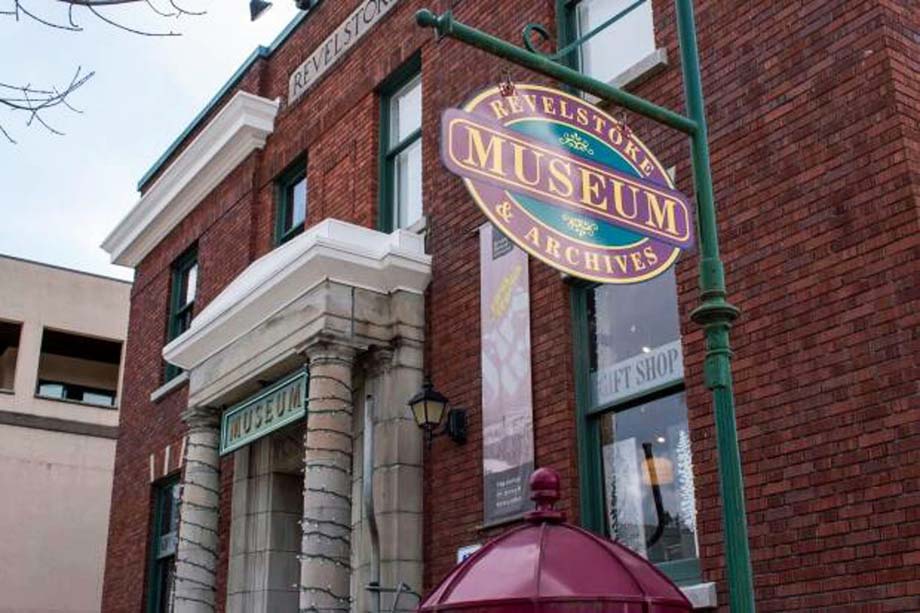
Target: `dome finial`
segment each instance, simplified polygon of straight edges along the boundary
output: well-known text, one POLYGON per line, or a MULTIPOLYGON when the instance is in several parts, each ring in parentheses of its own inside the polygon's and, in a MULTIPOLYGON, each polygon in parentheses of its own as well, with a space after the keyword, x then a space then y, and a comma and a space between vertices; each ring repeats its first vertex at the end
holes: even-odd
POLYGON ((535 470, 530 479, 531 498, 536 504, 535 510, 524 515, 526 520, 533 523, 551 522, 556 523, 564 521, 564 514, 560 511, 555 510, 554 506, 560 498, 561 482, 560 473, 551 467, 543 467, 535 470))

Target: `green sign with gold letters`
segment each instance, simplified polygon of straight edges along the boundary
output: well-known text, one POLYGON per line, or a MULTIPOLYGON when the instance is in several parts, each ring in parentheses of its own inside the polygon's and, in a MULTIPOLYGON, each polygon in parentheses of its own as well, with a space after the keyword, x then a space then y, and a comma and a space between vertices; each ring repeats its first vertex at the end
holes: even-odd
POLYGON ((303 369, 271 385, 257 394, 225 411, 222 417, 220 447, 220 454, 224 455, 242 447, 305 416, 307 403, 306 399, 308 372, 303 369))

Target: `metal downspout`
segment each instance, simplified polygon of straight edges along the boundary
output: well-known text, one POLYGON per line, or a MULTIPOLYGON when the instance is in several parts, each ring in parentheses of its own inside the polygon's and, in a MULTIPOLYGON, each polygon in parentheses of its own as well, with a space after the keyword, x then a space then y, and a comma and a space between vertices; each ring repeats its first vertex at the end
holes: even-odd
POLYGON ((371 546, 370 577, 367 589, 371 595, 371 613, 380 613, 381 605, 380 580, 380 551, 379 534, 374 507, 373 492, 374 436, 374 395, 368 394, 365 399, 364 412, 362 494, 364 515, 370 537, 371 546))

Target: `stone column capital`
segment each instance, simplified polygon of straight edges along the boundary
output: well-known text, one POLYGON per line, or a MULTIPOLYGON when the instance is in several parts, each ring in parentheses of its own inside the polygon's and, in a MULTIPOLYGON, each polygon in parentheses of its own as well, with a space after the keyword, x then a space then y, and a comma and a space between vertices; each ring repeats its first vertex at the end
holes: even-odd
POLYGON ((194 407, 190 407, 180 415, 181 419, 186 423, 190 432, 205 430, 214 430, 219 427, 221 415, 219 409, 207 406, 198 406, 194 407))
POLYGON ((376 346, 371 348, 361 357, 361 363, 367 375, 371 377, 376 377, 381 375, 392 369, 394 365, 394 358, 395 352, 393 348, 389 347, 380 347, 376 346))
POLYGON ((353 364, 355 357, 362 348, 350 339, 340 335, 325 333, 321 333, 316 335, 307 342, 302 350, 303 355, 307 358, 308 363, 333 360, 353 364))

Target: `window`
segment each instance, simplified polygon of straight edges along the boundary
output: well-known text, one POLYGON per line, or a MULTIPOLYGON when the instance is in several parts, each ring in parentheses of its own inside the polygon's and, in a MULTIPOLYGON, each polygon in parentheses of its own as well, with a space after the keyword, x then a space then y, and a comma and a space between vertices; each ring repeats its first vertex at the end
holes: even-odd
POLYGON ((14 388, 16 367, 21 329, 21 324, 12 322, 0 321, 0 390, 7 391, 12 391, 14 388))
POLYGON ((283 173, 276 183, 276 213, 275 244, 280 245, 303 232, 307 213, 307 192, 306 165, 303 160, 299 160, 283 173))
POLYGON ((654 52, 656 48, 651 0, 577 0, 567 2, 568 17, 572 22, 568 31, 574 30, 578 37, 585 36, 609 21, 614 20, 580 47, 580 67, 585 74, 605 82, 610 82, 654 52))
POLYGON ((420 60, 417 56, 384 83, 381 116, 381 199, 379 228, 384 231, 409 227, 422 217, 422 148, 421 137, 422 93, 420 71, 420 60))
POLYGON ((170 613, 173 609, 173 594, 175 582, 175 560, 178 540, 179 506, 180 489, 178 478, 171 478, 154 486, 154 501, 150 548, 151 554, 148 578, 148 613, 170 613))
MULTIPOLYGON (((186 331, 190 327, 194 314, 194 303, 196 298, 198 274, 197 249, 193 246, 175 261, 172 268, 172 282, 167 337, 167 341, 171 341, 186 331)), ((167 364, 165 370, 166 380, 168 381, 180 374, 181 369, 171 364, 167 364)))
POLYGON ((683 362, 679 327, 675 273, 673 268, 658 277, 640 284, 621 286, 583 286, 572 289, 577 325, 583 330, 575 349, 582 356, 579 368, 588 372, 577 379, 583 388, 579 402, 582 415, 581 459, 585 473, 597 479, 582 501, 589 525, 652 561, 678 583, 695 582, 700 576, 697 549, 696 510, 692 457, 683 379, 683 362))
POLYGON ((90 337, 49 329, 43 329, 36 395, 45 399, 69 401, 109 408, 115 408, 122 349, 122 342, 90 337))

